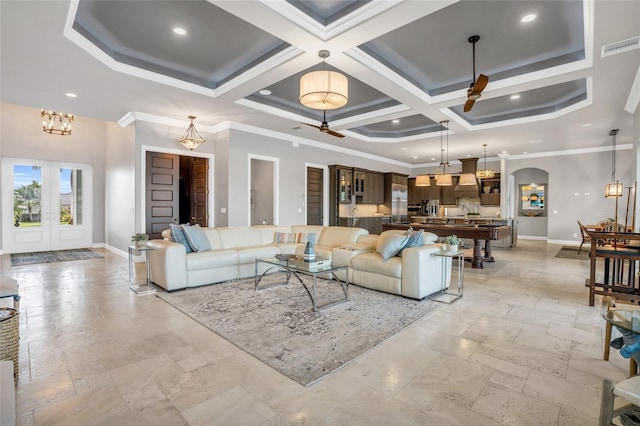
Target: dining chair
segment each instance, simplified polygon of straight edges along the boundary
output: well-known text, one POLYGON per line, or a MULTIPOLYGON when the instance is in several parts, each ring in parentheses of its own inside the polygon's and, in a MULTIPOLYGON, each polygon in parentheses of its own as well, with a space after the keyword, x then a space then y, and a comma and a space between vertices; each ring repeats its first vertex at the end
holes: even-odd
POLYGON ((578 220, 578 224, 580 229, 582 239, 578 252, 576 253, 580 255, 583 244, 588 243, 586 244, 591 244, 591 238, 586 227, 579 221, 578 220))
MULTIPOLYGON (((607 378, 603 380, 599 421, 599 426, 612 426, 614 417, 623 417, 632 411, 634 415, 637 415, 637 411, 640 406, 640 376, 634 376, 615 384, 607 378), (620 397, 631 403, 614 409, 615 397, 620 397)), ((621 418, 622 424, 628 424, 621 418)))

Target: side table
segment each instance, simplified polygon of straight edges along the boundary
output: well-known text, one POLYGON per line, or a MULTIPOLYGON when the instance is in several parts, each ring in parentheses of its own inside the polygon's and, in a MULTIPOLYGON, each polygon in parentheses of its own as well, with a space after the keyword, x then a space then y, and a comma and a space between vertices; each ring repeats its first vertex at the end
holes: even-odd
POLYGON ((464 263, 464 250, 459 250, 456 252, 449 252, 443 251, 432 253, 432 256, 445 257, 451 258, 453 263, 454 258, 457 262, 457 290, 455 293, 447 291, 446 283, 447 262, 443 261, 441 274, 442 278, 441 287, 441 293, 430 300, 445 303, 451 303, 459 298, 463 296, 463 285, 464 263))
POLYGON ((151 246, 137 246, 133 245, 128 247, 129 273, 130 289, 139 295, 154 294, 156 293, 156 289, 152 286, 150 276, 150 263, 149 252, 155 249, 151 246), (135 252, 144 252, 145 257, 146 275, 146 284, 138 285, 134 283, 134 273, 133 275, 134 265, 133 258, 135 252))

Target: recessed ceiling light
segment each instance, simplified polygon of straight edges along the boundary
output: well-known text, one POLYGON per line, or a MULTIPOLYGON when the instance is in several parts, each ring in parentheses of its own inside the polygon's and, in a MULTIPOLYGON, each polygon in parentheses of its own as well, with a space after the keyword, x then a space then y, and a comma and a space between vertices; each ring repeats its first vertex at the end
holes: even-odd
POLYGON ((262 95, 270 95, 273 93, 268 89, 263 89, 258 92, 258 93, 262 95))
POLYGON ((511 95, 510 98, 512 100, 516 100, 520 98, 520 95, 518 94, 513 94, 515 95, 511 95))
POLYGON ((466 157, 471 157, 471 154, 466 154, 466 157))
POLYGON ((523 154, 527 154, 529 152, 525 151, 524 150, 523 154))
POLYGON ((187 31, 184 29, 180 27, 174 27, 173 30, 174 33, 178 35, 186 35, 187 31))
POLYGON ((528 14, 521 18, 521 22, 523 23, 527 23, 532 21, 536 19, 537 15, 535 14, 528 14))
POLYGON ((406 147, 402 147, 401 146, 400 150, 404 151, 408 149, 406 147))
POLYGON ((395 119, 391 121, 393 122, 392 123, 396 124, 399 123, 400 120, 399 119, 395 119))
POLYGON ((437 159, 434 157, 433 157, 429 160, 434 161, 437 159))
POLYGON ((586 123, 582 124, 582 127, 588 127, 592 125, 592 123, 586 123))
POLYGON ((504 150, 501 152, 504 154, 508 153, 508 151, 504 150))
POLYGON ((542 142, 541 139, 532 139, 528 141, 530 144, 538 144, 542 142))
POLYGON ((65 96, 72 98, 76 98, 77 96, 76 94, 71 92, 67 92, 66 94, 65 92, 65 96))

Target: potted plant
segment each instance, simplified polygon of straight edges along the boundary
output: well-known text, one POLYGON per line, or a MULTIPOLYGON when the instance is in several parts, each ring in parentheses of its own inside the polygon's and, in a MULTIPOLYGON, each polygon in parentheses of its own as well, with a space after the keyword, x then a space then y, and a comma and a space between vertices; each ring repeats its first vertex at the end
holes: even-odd
POLYGON ((460 242, 459 238, 454 234, 453 235, 447 236, 445 240, 446 244, 446 251, 449 253, 457 253, 460 242))
POLYGON ((144 233, 137 233, 132 236, 131 240, 135 245, 136 248, 146 246, 148 239, 148 235, 144 233))

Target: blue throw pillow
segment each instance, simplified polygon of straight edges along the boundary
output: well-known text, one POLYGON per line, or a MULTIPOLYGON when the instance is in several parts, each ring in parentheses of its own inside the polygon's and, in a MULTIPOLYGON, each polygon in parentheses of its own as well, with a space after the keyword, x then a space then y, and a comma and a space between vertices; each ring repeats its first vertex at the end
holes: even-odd
POLYGON ((192 226, 183 226, 183 230, 188 242, 194 252, 202 252, 206 251, 211 250, 211 246, 209 241, 207 237, 202 229, 199 225, 192 226))
POLYGON ((405 232, 409 237, 405 245, 397 254, 397 256, 401 256, 404 249, 412 247, 418 247, 423 245, 423 236, 424 230, 422 229, 415 231, 411 227, 405 232))
POLYGON ((193 251, 189 243, 183 230, 183 226, 175 224, 170 224, 170 234, 173 241, 184 245, 187 253, 193 252, 193 251))

